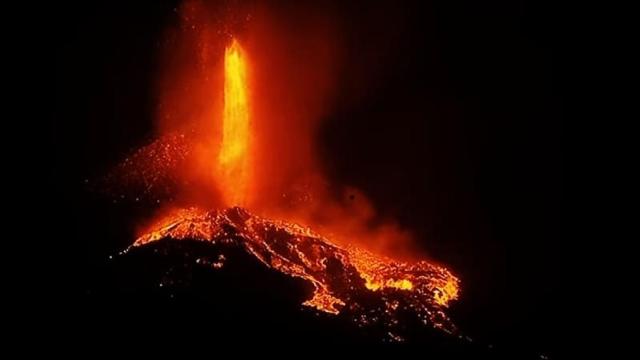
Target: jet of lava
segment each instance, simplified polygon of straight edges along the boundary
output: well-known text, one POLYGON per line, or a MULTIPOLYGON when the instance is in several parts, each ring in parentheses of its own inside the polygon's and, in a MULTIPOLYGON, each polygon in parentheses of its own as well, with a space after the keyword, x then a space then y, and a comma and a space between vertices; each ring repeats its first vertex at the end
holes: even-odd
POLYGON ((219 175, 225 202, 230 205, 243 205, 246 197, 249 179, 249 142, 250 138, 249 121, 249 95, 248 91, 246 58, 240 44, 234 39, 225 52, 224 71, 225 75, 224 82, 224 105, 222 142, 218 157, 219 175))

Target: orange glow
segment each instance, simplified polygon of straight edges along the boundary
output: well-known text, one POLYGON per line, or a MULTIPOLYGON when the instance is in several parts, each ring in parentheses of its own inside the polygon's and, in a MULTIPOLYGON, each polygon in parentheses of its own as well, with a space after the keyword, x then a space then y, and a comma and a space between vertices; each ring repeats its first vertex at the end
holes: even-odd
POLYGON ((222 141, 218 157, 219 173, 224 200, 227 205, 244 205, 248 188, 249 176, 249 168, 248 164, 250 131, 249 108, 249 96, 247 78, 247 68, 245 56, 238 42, 234 39, 232 43, 225 51, 224 68, 224 103, 222 141))

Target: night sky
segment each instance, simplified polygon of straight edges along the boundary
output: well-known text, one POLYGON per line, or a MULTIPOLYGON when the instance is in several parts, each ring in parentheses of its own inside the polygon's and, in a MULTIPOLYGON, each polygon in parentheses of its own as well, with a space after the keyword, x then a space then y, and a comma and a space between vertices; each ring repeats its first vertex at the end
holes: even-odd
MULTIPOLYGON (((562 100, 557 83, 557 55, 554 51, 555 19, 552 12, 534 2, 512 1, 406 1, 323 1, 310 4, 275 2, 270 7, 293 18, 315 8, 333 14, 340 27, 345 61, 341 64, 336 106, 322 121, 316 141, 326 175, 335 182, 352 184, 365 191, 381 214, 394 219, 413 232, 430 255, 453 270, 462 279, 462 299, 450 311, 458 326, 481 341, 536 353, 557 354, 562 337, 564 301, 559 298, 564 279, 559 265, 568 241, 562 221, 565 212, 563 190, 564 132, 562 100)), ((55 153, 52 173, 58 195, 68 204, 77 224, 73 235, 79 250, 78 278, 73 280, 81 306, 103 274, 105 259, 131 243, 135 216, 146 213, 143 206, 111 205, 110 200, 91 190, 91 183, 128 153, 152 140, 155 108, 153 88, 160 64, 157 56, 165 27, 177 21, 175 1, 109 1, 61 8, 56 57, 56 115, 52 130, 55 153)), ((85 312, 97 310, 95 298, 85 312)))

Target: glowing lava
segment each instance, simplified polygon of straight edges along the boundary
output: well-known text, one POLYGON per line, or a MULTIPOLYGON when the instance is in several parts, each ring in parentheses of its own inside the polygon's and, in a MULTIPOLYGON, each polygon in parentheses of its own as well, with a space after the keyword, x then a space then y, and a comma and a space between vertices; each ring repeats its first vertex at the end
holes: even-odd
POLYGON ((217 246, 239 246, 269 268, 308 281, 314 288, 313 295, 302 304, 330 314, 346 313, 363 325, 381 323, 392 331, 398 325, 398 313, 411 313, 424 323, 451 332, 455 332, 455 327, 444 312, 449 302, 457 298, 459 280, 446 269, 426 262, 407 263, 380 256, 354 246, 340 247, 308 228, 283 221, 266 219, 252 214, 241 208, 236 207, 221 211, 205 211, 194 208, 181 210, 157 223, 151 230, 137 239, 133 246, 138 247, 163 239, 206 241, 217 246))
POLYGON ((232 43, 225 51, 224 69, 225 73, 224 82, 224 106, 222 140, 218 158, 220 185, 227 205, 244 205, 250 177, 248 160, 250 135, 249 97, 246 58, 243 51, 238 42, 234 39, 232 43))

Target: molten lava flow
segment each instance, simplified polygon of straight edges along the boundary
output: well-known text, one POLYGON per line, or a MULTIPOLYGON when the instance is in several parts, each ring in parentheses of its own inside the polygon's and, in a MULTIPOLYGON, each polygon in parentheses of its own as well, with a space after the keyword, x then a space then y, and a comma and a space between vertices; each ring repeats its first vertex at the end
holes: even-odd
POLYGON ((310 230, 292 223, 262 218, 236 207, 223 211, 204 211, 193 208, 183 210, 162 220, 148 232, 137 239, 133 246, 137 247, 163 239, 191 239, 205 241, 215 244, 233 244, 244 249, 269 268, 307 281, 314 286, 314 294, 303 304, 331 314, 345 312, 353 316, 354 320, 364 325, 380 322, 391 329, 398 324, 398 313, 413 313, 421 322, 452 332, 456 330, 444 312, 449 302, 458 297, 458 279, 444 268, 422 261, 415 263, 407 263, 376 255, 354 246, 344 248, 337 245, 310 230))
POLYGON ((250 135, 249 130, 249 96, 247 80, 247 70, 246 61, 243 51, 238 42, 234 39, 232 43, 225 51, 224 69, 225 73, 224 84, 224 105, 222 142, 218 157, 218 161, 223 193, 227 204, 232 205, 243 205, 247 191, 249 179, 248 156, 250 135))

